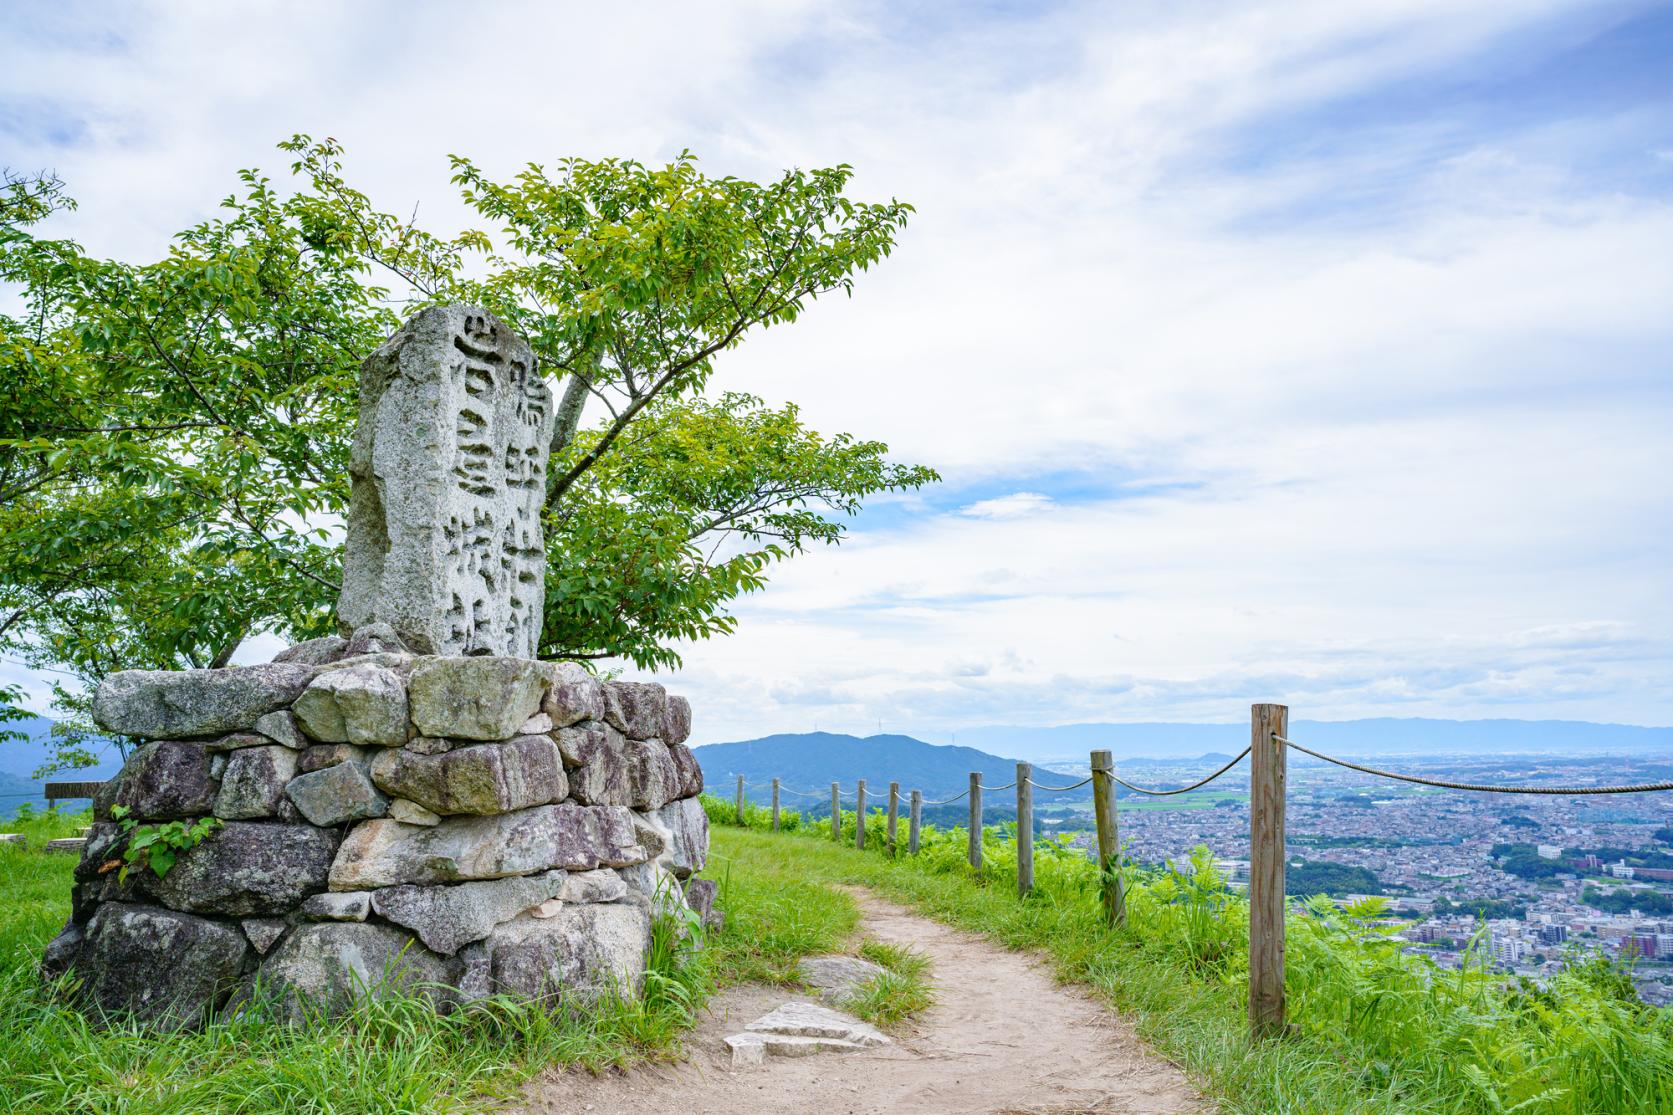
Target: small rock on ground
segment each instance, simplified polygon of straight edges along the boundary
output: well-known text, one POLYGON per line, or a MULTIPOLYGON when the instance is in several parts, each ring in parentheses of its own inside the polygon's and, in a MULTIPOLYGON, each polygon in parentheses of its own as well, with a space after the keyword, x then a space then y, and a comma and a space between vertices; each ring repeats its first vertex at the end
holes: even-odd
POLYGON ((807 986, 818 991, 822 999, 829 1003, 837 1003, 855 993, 861 985, 885 973, 886 969, 875 963, 861 958, 842 955, 803 958, 797 965, 797 976, 807 986))

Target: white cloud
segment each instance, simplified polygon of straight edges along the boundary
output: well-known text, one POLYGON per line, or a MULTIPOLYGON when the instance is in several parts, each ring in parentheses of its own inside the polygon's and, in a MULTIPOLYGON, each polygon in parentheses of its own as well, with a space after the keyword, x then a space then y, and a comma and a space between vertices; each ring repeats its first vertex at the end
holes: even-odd
MULTIPOLYGON (((296 129, 347 141, 350 174, 391 209, 414 203, 442 227, 463 218, 445 182, 445 153, 469 153, 497 172, 570 153, 662 159, 689 145, 714 172, 765 175, 782 166, 854 162, 859 196, 901 196, 919 207, 898 251, 857 289, 727 355, 718 385, 796 400, 814 426, 876 437, 984 496, 942 515, 910 500, 838 549, 797 561, 744 606, 737 636, 693 647, 675 683, 693 694, 705 740, 799 727, 935 729, 1016 719, 1227 718, 1248 698, 1293 698, 1299 714, 1551 715, 1672 722, 1673 607, 1665 578, 1673 545, 1673 396, 1665 353, 1673 348, 1673 208, 1665 194, 1589 178, 1567 151, 1620 123, 1580 116, 1474 133, 1466 117, 1437 111, 1379 121, 1375 141, 1333 152, 1334 134, 1288 134, 1284 114, 1375 99, 1386 81, 1420 88, 1499 49, 1538 50, 1545 34, 1576 42, 1631 10, 1605 4, 1388 0, 1353 4, 1276 1, 1233 8, 1078 5, 978 19, 963 8, 757 3, 669 9, 440 5, 70 7, 0 49, 0 89, 14 120, 58 121, 81 138, 63 147, 14 123, 10 160, 60 168, 84 204, 68 226, 100 251, 155 252, 167 232, 208 213, 239 165, 281 166, 269 144, 296 129), (84 28, 116 18, 115 42, 90 41, 84 28)), ((1665 135, 1637 149, 1653 165, 1665 135)))
POLYGON ((1018 492, 1006 496, 977 501, 959 509, 958 514, 969 518, 988 519, 1013 519, 1028 516, 1046 509, 1054 503, 1050 496, 1035 492, 1018 492))

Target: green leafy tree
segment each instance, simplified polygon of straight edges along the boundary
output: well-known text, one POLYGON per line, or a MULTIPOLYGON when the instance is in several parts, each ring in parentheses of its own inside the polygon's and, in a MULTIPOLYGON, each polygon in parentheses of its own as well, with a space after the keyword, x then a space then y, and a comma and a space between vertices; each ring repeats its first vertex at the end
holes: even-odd
POLYGON ((911 210, 903 203, 862 204, 845 197, 849 167, 787 172, 768 184, 704 176, 688 154, 659 169, 626 160, 567 160, 496 184, 467 159, 453 159, 454 180, 487 226, 444 239, 378 208, 344 178, 339 145, 299 136, 281 146, 294 157, 290 190, 247 170, 216 216, 178 234, 164 259, 140 264, 91 257, 73 242, 40 235, 41 224, 72 203, 55 177, 7 175, 0 196, 0 282, 17 292, 20 309, 0 322, 0 650, 71 678, 59 691, 64 763, 84 762, 85 692, 111 669, 222 665, 252 633, 308 638, 332 630, 341 561, 334 528, 344 514, 358 362, 420 304, 461 299, 487 305, 528 337, 559 399, 546 511, 550 567, 542 655, 586 659, 622 657, 644 668, 678 664, 676 644, 733 631, 732 602, 763 585, 773 563, 842 538, 843 522, 868 496, 934 481, 933 470, 889 462, 883 444, 808 430, 793 406, 773 408, 746 394, 704 395, 717 356, 757 330, 792 321, 822 294, 851 291, 856 276, 889 254, 911 210))

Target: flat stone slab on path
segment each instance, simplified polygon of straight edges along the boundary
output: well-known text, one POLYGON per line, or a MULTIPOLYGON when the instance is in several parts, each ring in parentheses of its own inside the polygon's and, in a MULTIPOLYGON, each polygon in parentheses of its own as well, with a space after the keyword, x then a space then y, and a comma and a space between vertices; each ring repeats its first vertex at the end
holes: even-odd
POLYGON ((750 1023, 744 1033, 729 1036, 724 1040, 731 1051, 733 1068, 764 1064, 767 1056, 805 1056, 823 1052, 853 1052, 890 1043, 890 1039, 875 1027, 829 1008, 793 1000, 750 1023))
MULTIPOLYGON (((728 1037, 754 1033, 748 1025, 785 1005, 784 989, 752 985, 732 988, 718 995, 687 1042, 689 1058, 680 1064, 646 1065, 596 1076, 579 1069, 552 1071, 524 1086, 522 1111, 526 1115, 570 1115, 575 1112, 672 1112, 678 1115, 871 1115, 877 1113, 1024 1115, 1179 1115, 1213 1110, 1182 1072, 1141 1041, 1126 1020, 1082 989, 1058 984, 1042 959, 940 924, 851 887, 863 914, 861 930, 867 937, 918 951, 928 957, 935 1004, 882 1045, 842 1051, 840 1056, 767 1056, 756 1067, 734 1068, 728 1037)), ((838 1039, 781 1035, 785 1052, 838 1039)), ((798 999, 804 1010, 818 1005, 798 999)))

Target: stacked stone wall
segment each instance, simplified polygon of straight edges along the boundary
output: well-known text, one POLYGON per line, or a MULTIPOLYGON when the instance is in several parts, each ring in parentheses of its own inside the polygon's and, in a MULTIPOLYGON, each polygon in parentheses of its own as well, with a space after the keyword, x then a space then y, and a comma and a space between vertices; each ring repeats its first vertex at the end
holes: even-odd
POLYGON ((653 683, 600 681, 575 664, 504 657, 414 656, 387 625, 372 624, 352 636, 301 643, 268 664, 219 670, 122 672, 109 677, 95 697, 95 717, 106 730, 144 740, 95 803, 95 820, 75 876, 72 917, 44 957, 48 973, 75 971, 90 1004, 184 1026, 260 987, 283 1003, 339 1004, 362 988, 395 985, 419 990, 443 1009, 498 993, 541 999, 640 989, 655 913, 684 907, 712 917, 713 883, 698 879, 709 845, 700 768, 688 747, 690 705, 653 683), (116 814, 143 825, 213 816, 222 824, 160 878, 141 864, 119 878, 125 834, 116 814))

